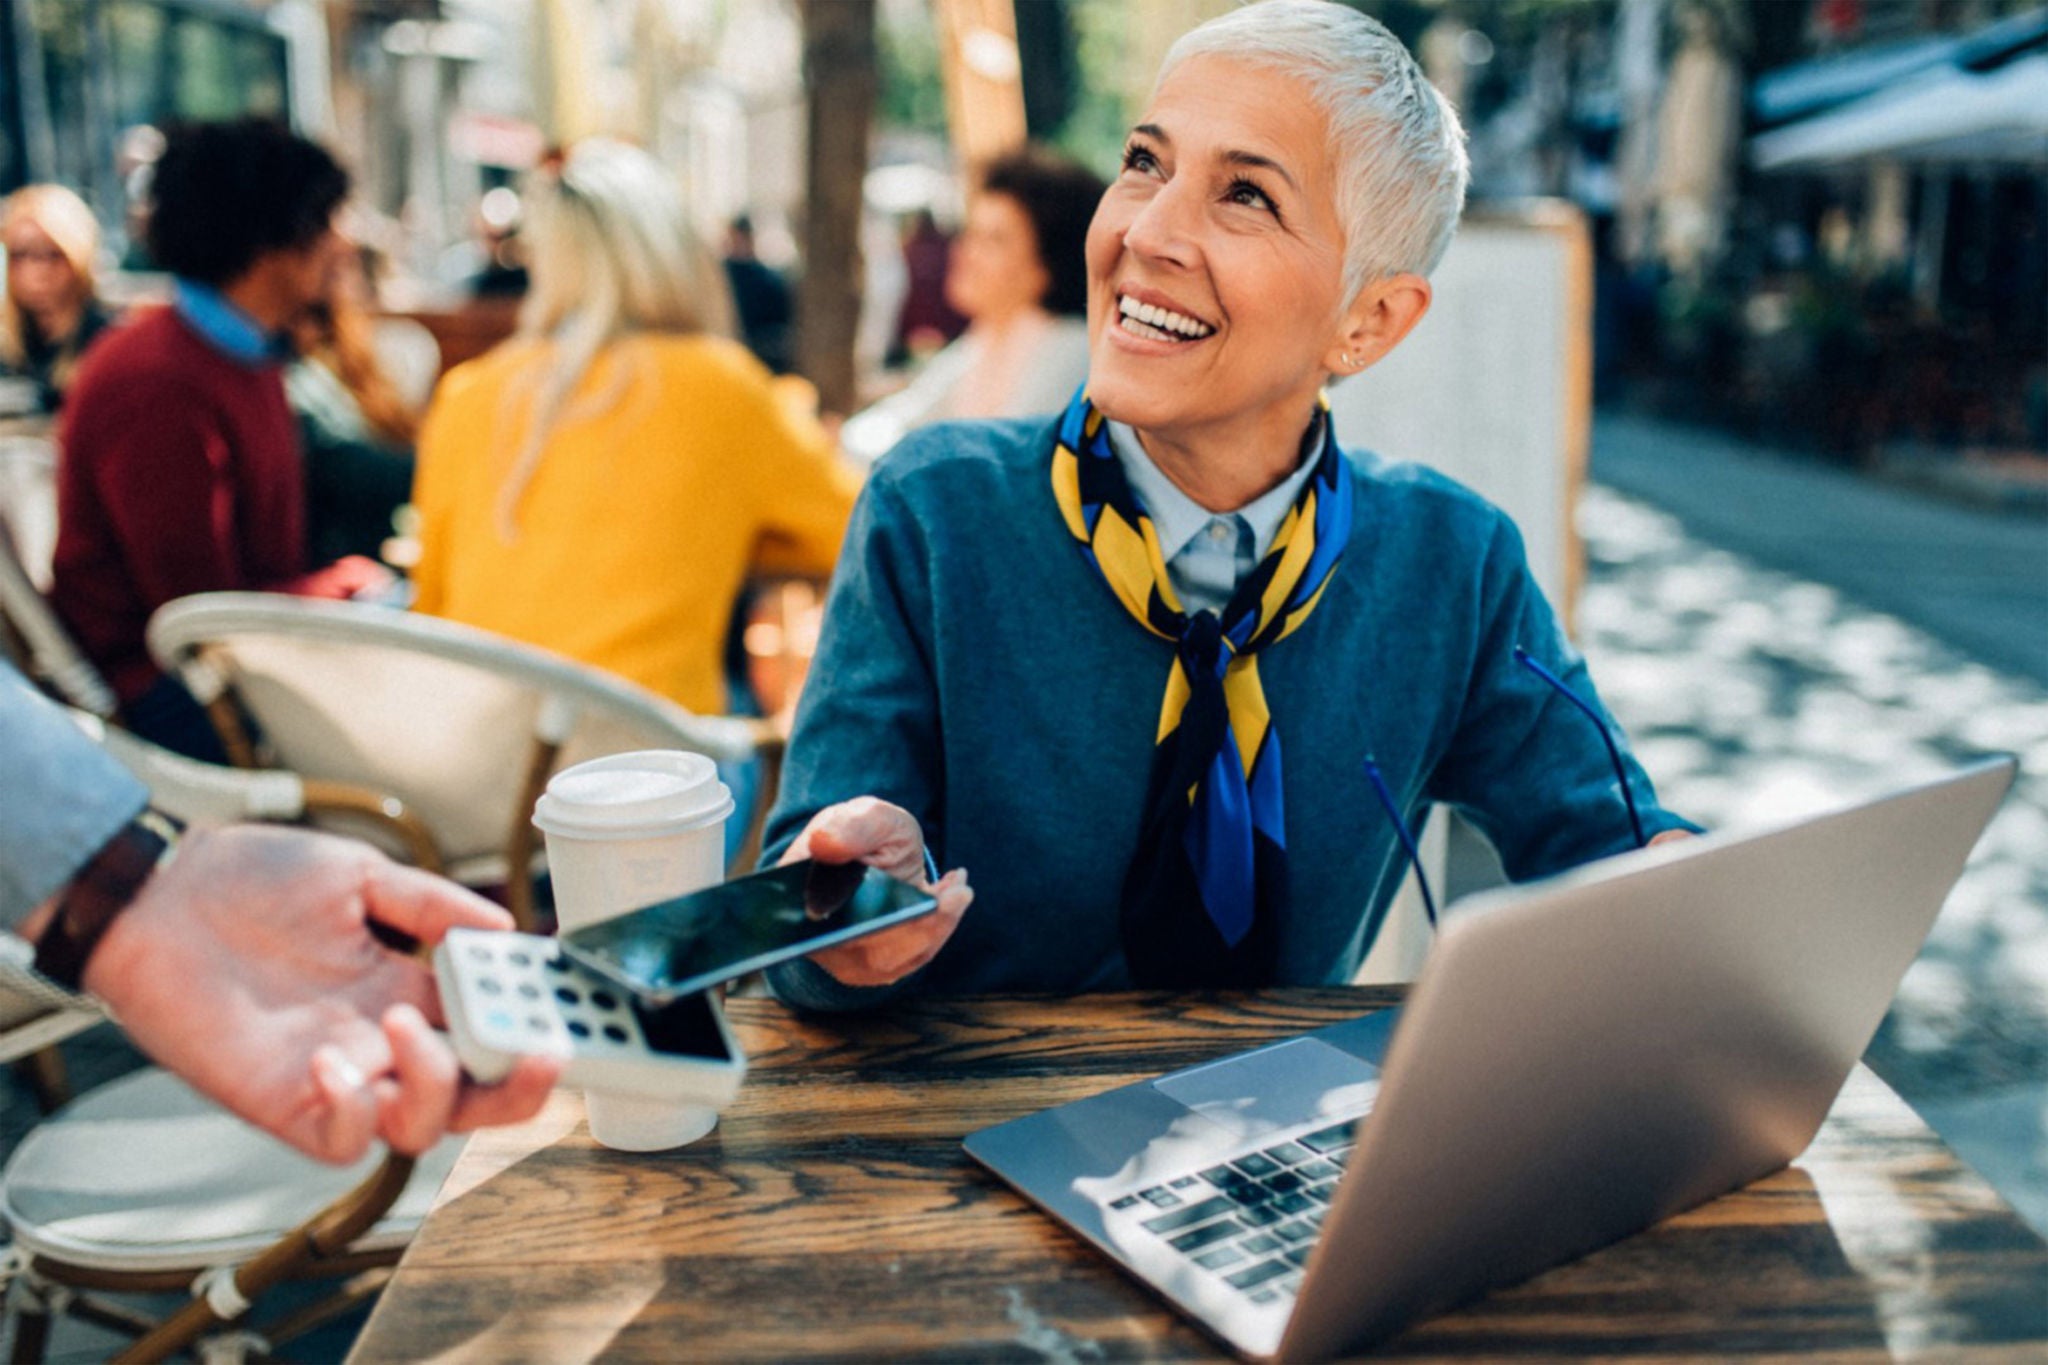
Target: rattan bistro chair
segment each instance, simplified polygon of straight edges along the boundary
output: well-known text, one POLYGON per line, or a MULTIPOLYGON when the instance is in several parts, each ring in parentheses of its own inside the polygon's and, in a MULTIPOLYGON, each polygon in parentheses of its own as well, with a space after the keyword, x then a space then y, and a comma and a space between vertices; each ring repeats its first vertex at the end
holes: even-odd
MULTIPOLYGON (((346 784, 306 780, 290 772, 254 772, 206 764, 162 749, 82 710, 72 709, 71 720, 149 788, 151 804, 187 823, 279 822, 292 823, 320 822, 385 842, 432 850, 424 827, 397 799, 346 784)), ((20 1062, 46 1113, 69 1098, 65 1067, 55 1044, 104 1020, 102 1014, 18 990, 0 993, 0 1063, 20 1062)), ((28 961, 27 947, 18 939, 0 935, 0 972, 11 967, 18 980, 28 961)))
POLYGON ((26 674, 36 679, 46 690, 75 707, 108 719, 116 715, 116 699, 112 690, 72 638, 43 593, 48 581, 48 561, 37 563, 24 554, 4 512, 0 510, 0 631, 5 647, 26 674))
POLYGON ((209 709, 235 762, 273 764, 312 779, 344 782, 392 794, 430 831, 433 856, 413 859, 468 885, 505 885, 509 907, 523 926, 533 923, 531 875, 540 850, 530 813, 552 771, 588 758, 644 748, 688 749, 721 761, 760 760, 763 781, 738 861, 750 860, 773 792, 783 739, 772 722, 749 718, 700 716, 626 681, 538 648, 447 621, 370 605, 244 593, 198 595, 167 604, 150 621, 147 641, 159 665, 179 676, 209 709), (260 732, 261 753, 240 722, 245 712, 260 732))
MULTIPOLYGON (((103 1085, 34 1128, 0 1173, 0 1214, 12 1235, 12 1247, 0 1248, 0 1288, 14 1332, 12 1359, 18 1365, 43 1359, 54 1316, 66 1315, 137 1338, 116 1360, 157 1361, 201 1342, 207 1361, 262 1357, 377 1293, 412 1237, 460 1150, 460 1139, 449 1139, 418 1160, 380 1151, 345 1169, 317 1163, 225 1112, 161 1069, 148 1068, 103 1085), (245 1326, 262 1296, 285 1280, 340 1280, 326 1297, 262 1324, 260 1333, 245 1326), (167 1318, 155 1321, 106 1295, 189 1292, 191 1298, 167 1318)), ((0 999, 16 983, 0 966, 0 999)))

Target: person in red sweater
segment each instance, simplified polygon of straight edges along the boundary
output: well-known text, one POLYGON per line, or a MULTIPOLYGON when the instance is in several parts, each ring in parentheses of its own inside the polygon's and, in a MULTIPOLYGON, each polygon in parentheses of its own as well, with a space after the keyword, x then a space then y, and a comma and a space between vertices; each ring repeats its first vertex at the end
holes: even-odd
POLYGON ((260 589, 340 598, 384 586, 390 575, 373 561, 351 557, 313 573, 307 561, 304 477, 297 427, 284 390, 285 328, 304 310, 326 297, 348 249, 335 220, 349 187, 346 174, 325 150, 266 120, 247 120, 175 129, 155 170, 148 244, 155 263, 175 276, 172 305, 144 311, 102 338, 78 372, 60 431, 59 532, 53 563, 53 603, 117 693, 125 723, 138 734, 180 752, 220 762, 225 757, 204 712, 176 679, 160 674, 145 649, 145 624, 159 605, 194 592, 260 589))

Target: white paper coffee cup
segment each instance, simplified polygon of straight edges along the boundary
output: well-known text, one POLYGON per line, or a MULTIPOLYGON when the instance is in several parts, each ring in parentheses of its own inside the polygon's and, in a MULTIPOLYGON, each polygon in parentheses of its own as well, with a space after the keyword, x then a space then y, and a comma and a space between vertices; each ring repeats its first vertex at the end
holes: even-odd
POLYGON ((619 754, 579 764, 554 776, 537 804, 533 820, 545 837, 559 926, 563 932, 600 922, 631 910, 721 882, 724 870, 724 823, 734 809, 733 799, 709 757, 680 751, 652 750, 619 754))
POLYGON ((590 1132, 596 1142, 613 1150, 637 1152, 665 1151, 691 1143, 713 1131, 719 1119, 718 1110, 707 1104, 656 1100, 586 1091, 585 1103, 590 1132))
MULTIPOLYGON (((579 764, 554 776, 537 804, 533 820, 545 837, 559 929, 565 933, 724 880, 724 827, 735 801, 709 757, 680 751, 650 750, 615 755, 579 764)), ((656 1151, 685 1145, 713 1130, 718 1111, 706 1105, 587 1093, 586 1106, 592 1137, 604 1146, 624 1151, 656 1151)))

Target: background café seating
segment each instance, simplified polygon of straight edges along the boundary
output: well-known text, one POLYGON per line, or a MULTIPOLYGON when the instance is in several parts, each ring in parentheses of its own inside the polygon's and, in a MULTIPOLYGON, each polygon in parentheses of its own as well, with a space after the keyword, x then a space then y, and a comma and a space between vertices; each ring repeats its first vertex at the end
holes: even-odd
POLYGON ((684 749, 724 762, 760 760, 762 781, 735 865, 750 865, 772 797, 784 739, 774 723, 753 718, 699 716, 630 682, 534 647, 464 625, 375 606, 248 593, 220 593, 187 597, 159 609, 147 628, 151 653, 208 707, 236 764, 282 767, 305 778, 340 782, 389 794, 424 823, 429 848, 399 846, 391 851, 472 886, 506 885, 508 906, 523 925, 532 923, 531 877, 541 850, 530 819, 535 801, 556 768, 607 754, 649 748, 684 749))
MULTIPOLYGON (((139 1338, 118 1360, 158 1360, 191 1346, 223 1324, 241 1324, 266 1292, 287 1280, 342 1279, 326 1296, 264 1324, 260 1336, 238 1329, 201 1344, 202 1357, 210 1362, 270 1357, 275 1349, 377 1293, 417 1229, 460 1149, 462 1138, 450 1138, 419 1159, 379 1151, 344 1169, 312 1160, 212 1104, 165 1070, 146 1068, 99 1087, 35 1127, 0 1172, 0 1214, 13 1240, 0 1262, 0 1286, 17 1363, 42 1360, 53 1315, 66 1314, 139 1338), (105 1294, 191 1293, 188 1301, 159 1323, 105 1294)), ((0 955, 0 1011, 26 985, 22 972, 0 955)))
POLYGON ((65 703, 100 717, 113 718, 117 702, 110 687, 77 645, 45 597, 50 581, 50 554, 55 539, 55 495, 49 471, 21 453, 22 443, 0 441, 0 647, 24 672, 65 703))

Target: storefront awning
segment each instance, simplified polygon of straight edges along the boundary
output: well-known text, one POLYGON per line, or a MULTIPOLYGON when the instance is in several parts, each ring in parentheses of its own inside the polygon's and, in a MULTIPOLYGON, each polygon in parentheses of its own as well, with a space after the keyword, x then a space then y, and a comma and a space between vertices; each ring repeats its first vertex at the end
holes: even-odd
POLYGON ((1756 137, 1750 143, 1751 163, 1763 171, 1816 169, 1881 159, 1928 164, 2010 164, 2048 166, 2048 53, 2036 53, 1980 73, 1957 67, 1929 72, 1838 109, 1756 137))

